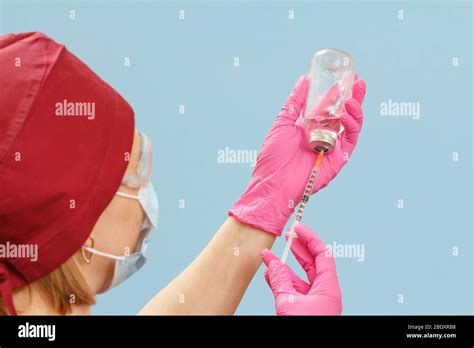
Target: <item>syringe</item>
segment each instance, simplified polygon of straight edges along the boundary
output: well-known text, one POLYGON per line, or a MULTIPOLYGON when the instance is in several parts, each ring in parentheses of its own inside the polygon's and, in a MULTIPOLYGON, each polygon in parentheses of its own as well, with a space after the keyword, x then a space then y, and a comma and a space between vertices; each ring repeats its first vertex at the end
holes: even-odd
POLYGON ((289 236, 287 241, 281 258, 281 262, 285 263, 289 253, 293 240, 296 235, 294 230, 296 225, 301 222, 303 216, 304 210, 309 200, 310 195, 319 172, 322 159, 324 155, 324 151, 320 151, 318 156, 312 169, 311 174, 306 185, 305 189, 294 220, 292 224, 289 232, 289 236))

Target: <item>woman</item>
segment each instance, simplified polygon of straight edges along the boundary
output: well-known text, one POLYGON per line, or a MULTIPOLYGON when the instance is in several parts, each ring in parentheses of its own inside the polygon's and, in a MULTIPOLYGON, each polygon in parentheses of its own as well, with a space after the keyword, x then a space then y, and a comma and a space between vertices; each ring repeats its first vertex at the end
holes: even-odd
MULTIPOLYGON (((121 283, 143 266, 146 260, 145 250, 158 219, 158 204, 151 180, 151 143, 146 135, 135 130, 133 111, 124 99, 63 46, 39 32, 0 36, 0 65, 3 90, 0 99, 0 245, 8 246, 0 256, 0 309, 3 314, 89 314, 96 296, 121 283), (26 252, 37 249, 37 259, 26 252)), ((197 258, 180 274, 146 304, 139 314, 230 314, 234 313, 249 283, 263 260, 268 267, 266 279, 275 294, 277 314, 341 314, 341 298, 333 259, 324 253, 325 245, 305 225, 299 225, 296 230, 299 237, 293 244, 292 251, 307 273, 309 283, 300 279, 268 250, 282 231, 294 209, 292 203, 301 200, 306 178, 294 173, 308 173, 315 160, 315 153, 306 147, 307 133, 299 116, 307 95, 308 81, 303 76, 298 82, 276 119, 265 140, 249 185, 242 195, 229 210, 229 216, 197 258)), ((365 93, 364 81, 355 81, 352 97, 344 102, 347 112, 341 119, 345 129, 334 152, 325 157, 313 193, 327 185, 343 166, 354 149, 362 123, 361 103, 365 93)))

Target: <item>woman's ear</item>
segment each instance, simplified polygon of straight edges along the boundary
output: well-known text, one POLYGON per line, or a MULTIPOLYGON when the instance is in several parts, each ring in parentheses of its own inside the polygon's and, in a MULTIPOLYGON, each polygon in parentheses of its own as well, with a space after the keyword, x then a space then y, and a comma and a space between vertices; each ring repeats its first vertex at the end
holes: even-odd
POLYGON ((81 255, 83 260, 86 264, 90 264, 94 255, 93 253, 87 251, 86 248, 92 248, 92 250, 95 246, 95 242, 94 237, 93 235, 90 235, 86 242, 84 244, 81 248, 81 255))

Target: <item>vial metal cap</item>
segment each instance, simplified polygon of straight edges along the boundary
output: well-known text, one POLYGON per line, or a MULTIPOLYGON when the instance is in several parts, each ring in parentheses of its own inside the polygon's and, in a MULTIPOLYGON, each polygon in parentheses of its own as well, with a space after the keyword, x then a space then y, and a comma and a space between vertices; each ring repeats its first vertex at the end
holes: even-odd
POLYGON ((336 133, 326 130, 313 130, 310 132, 309 141, 311 146, 315 151, 320 152, 331 153, 334 148, 336 144, 336 133))

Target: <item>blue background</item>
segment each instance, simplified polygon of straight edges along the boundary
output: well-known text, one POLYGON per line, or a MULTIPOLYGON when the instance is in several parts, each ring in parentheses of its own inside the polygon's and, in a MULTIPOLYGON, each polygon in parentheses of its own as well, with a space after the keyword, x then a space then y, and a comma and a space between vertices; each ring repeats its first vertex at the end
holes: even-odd
MULTIPOLYGON (((365 121, 358 146, 349 163, 331 184, 312 198, 303 220, 328 243, 364 244, 366 260, 359 262, 350 258, 336 259, 346 314, 468 314, 473 312, 472 163, 472 31, 473 7, 471 1, 427 2, 195 1, 160 2, 10 1, 2 0, 0 32, 42 31, 67 47, 121 93, 134 106, 138 128, 153 136, 155 149, 154 180, 160 199, 159 228, 150 247, 151 258, 143 270, 122 286, 99 298, 94 314, 133 314, 192 261, 207 243, 226 218, 226 212, 248 183, 253 168, 248 164, 223 164, 216 161, 219 149, 259 149, 266 133, 297 78, 308 71, 309 56, 318 48, 333 47, 350 52, 355 59, 360 76, 367 81, 367 95, 364 103, 365 121), (421 118, 380 116, 380 104, 389 100, 421 103, 421 118), (131 67, 124 67, 124 57, 131 57, 131 67), (240 57, 240 67, 233 67, 233 57, 240 57), (452 57, 459 57, 459 67, 452 67, 452 57), (76 20, 69 19, 69 10, 76 10, 76 20), (288 20, 288 10, 295 10, 295 19, 288 20), (181 8, 187 13, 184 21, 178 18, 181 8), (185 114, 179 115, 179 104, 185 105, 185 114), (179 209, 179 199, 185 199, 185 209, 179 209), (452 161, 453 152, 459 152, 459 161, 452 161), (404 200, 404 209, 397 208, 399 198, 404 200), (459 256, 452 256, 453 247, 459 247, 459 256), (398 303, 398 294, 403 294, 405 303, 398 303), (404 19, 398 19, 400 9, 404 11, 404 19)), ((250 286, 238 310, 237 314, 274 314, 273 298, 264 279, 262 266, 250 286)), ((279 255, 284 247, 280 239, 273 248, 279 255)), ((296 270, 295 260, 289 261, 296 270)))

